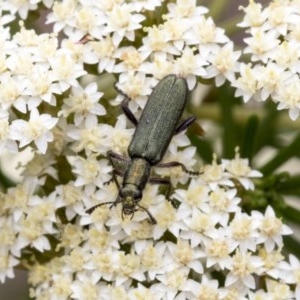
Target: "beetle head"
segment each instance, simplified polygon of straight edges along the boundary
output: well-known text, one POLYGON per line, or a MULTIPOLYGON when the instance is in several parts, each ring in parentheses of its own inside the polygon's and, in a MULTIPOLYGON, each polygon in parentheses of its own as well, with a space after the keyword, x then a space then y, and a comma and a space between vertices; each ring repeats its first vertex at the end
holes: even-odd
POLYGON ((119 196, 121 200, 122 206, 122 214, 128 215, 132 215, 132 218, 134 213, 137 209, 136 208, 137 204, 141 201, 142 195, 141 191, 135 186, 133 185, 129 185, 120 190, 119 196))

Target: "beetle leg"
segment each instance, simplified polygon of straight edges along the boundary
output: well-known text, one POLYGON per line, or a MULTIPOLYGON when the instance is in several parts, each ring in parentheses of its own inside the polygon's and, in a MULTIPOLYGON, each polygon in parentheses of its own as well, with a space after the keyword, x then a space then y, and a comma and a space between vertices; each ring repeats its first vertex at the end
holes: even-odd
POLYGON ((154 184, 165 185, 167 189, 167 190, 165 194, 167 200, 169 200, 169 198, 171 190, 171 183, 169 179, 157 177, 152 177, 149 179, 149 183, 154 184))
POLYGON ((167 189, 165 193, 165 197, 167 201, 169 201, 172 205, 172 206, 176 208, 176 202, 172 199, 170 199, 171 187, 171 183, 169 179, 156 177, 153 177, 149 179, 149 183, 154 184, 156 184, 165 185, 167 189))
POLYGON ((116 183, 118 190, 120 189, 120 185, 117 179, 117 175, 118 176, 122 177, 124 173, 116 169, 115 168, 112 172, 112 178, 109 180, 105 182, 104 181, 104 185, 108 185, 109 184, 113 181, 116 183))
POLYGON ((190 117, 185 120, 184 120, 181 122, 179 124, 176 128, 174 132, 174 136, 175 135, 179 133, 189 127, 196 119, 196 117, 194 116, 192 116, 190 117))
POLYGON ((137 205, 138 207, 143 210, 147 213, 151 223, 152 224, 154 225, 158 223, 157 222, 156 220, 147 209, 142 206, 138 204, 137 205))
POLYGON ((116 90, 116 91, 125 97, 123 101, 121 102, 121 106, 124 113, 131 123, 135 126, 137 126, 138 122, 136 118, 129 108, 128 105, 128 104, 130 100, 129 96, 126 94, 121 90, 117 87, 116 82, 114 86, 116 90))
POLYGON ((116 161, 124 162, 128 163, 129 162, 129 158, 123 156, 110 150, 107 153, 107 155, 112 165, 114 166, 113 160, 118 160, 116 161))
POLYGON ((117 92, 125 97, 125 100, 126 98, 128 102, 130 99, 130 97, 120 89, 117 85, 117 80, 114 84, 114 87, 117 92))
POLYGON ((105 182, 104 181, 104 185, 109 185, 113 180, 116 184, 119 191, 120 188, 120 185, 117 179, 117 176, 123 177, 122 176, 125 174, 119 170, 115 169, 113 169, 112 174, 112 178, 109 180, 105 182))
MULTIPOLYGON (((120 189, 120 185, 117 179, 117 176, 123 176, 123 171, 120 170, 116 168, 114 161, 124 162, 128 163, 129 160, 121 155, 116 153, 112 151, 108 151, 107 156, 110 162, 114 169, 113 168, 112 175, 112 179, 111 179, 103 184, 108 184, 113 180, 116 184, 119 191, 120 189)), ((86 210, 87 213, 91 214, 97 207, 108 204, 111 204, 110 209, 112 206, 116 206, 119 203, 123 201, 118 197, 115 201, 103 202, 105 203, 100 203, 86 210)))
POLYGON ((113 175, 112 179, 106 182, 105 183, 105 184, 109 184, 113 179, 117 185, 119 191, 120 187, 119 182, 118 182, 116 177, 117 175, 122 177, 124 174, 123 170, 121 170, 116 166, 116 162, 119 162, 120 166, 119 167, 123 164, 122 168, 125 169, 130 160, 127 158, 123 156, 112 151, 108 151, 107 154, 107 156, 110 162, 113 167, 114 168, 112 173, 113 175))
POLYGON ((121 102, 121 106, 124 113, 130 122, 135 126, 137 126, 138 125, 138 121, 132 112, 129 108, 128 103, 128 99, 126 98, 121 102))
POLYGON ((167 168, 177 167, 181 167, 183 171, 189 175, 194 176, 198 176, 202 173, 195 171, 191 171, 186 168, 183 164, 179 162, 174 161, 172 162, 163 163, 156 165, 156 167, 167 168))

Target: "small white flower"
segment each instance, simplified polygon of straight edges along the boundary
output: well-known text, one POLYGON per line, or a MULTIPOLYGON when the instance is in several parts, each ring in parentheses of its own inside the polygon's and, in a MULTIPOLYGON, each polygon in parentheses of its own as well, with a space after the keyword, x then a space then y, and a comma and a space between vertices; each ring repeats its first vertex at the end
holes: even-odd
POLYGON ((292 120, 296 120, 299 116, 300 108, 300 81, 298 75, 295 75, 290 78, 289 79, 284 81, 277 89, 274 95, 274 101, 275 99, 278 103, 278 107, 276 107, 280 110, 284 109, 288 109, 289 111, 289 115, 292 120))
POLYGON ((112 168, 108 163, 107 159, 97 160, 97 155, 94 154, 85 159, 81 157, 74 158, 70 158, 72 164, 74 168, 73 172, 78 176, 74 184, 76 187, 85 185, 85 189, 86 188, 91 191, 97 186, 102 187, 104 183, 110 179, 109 171, 110 172, 112 168))
POLYGON ((238 246, 238 242, 234 241, 230 236, 227 228, 220 227, 220 228, 212 230, 208 233, 209 239, 204 240, 204 251, 206 255, 207 259, 206 263, 206 267, 211 267, 217 264, 217 268, 226 269, 230 268, 232 263, 231 259, 231 255, 238 246))
MULTIPOLYGON (((47 62, 46 66, 47 64, 48 66, 48 59, 51 57, 55 56, 59 46, 59 42, 57 36, 54 34, 47 34, 45 33, 38 36, 38 39, 36 47, 31 48, 30 50, 33 54, 34 60, 40 63, 41 62, 47 62)), ((42 65, 38 64, 37 67, 42 67, 45 65, 42 65)))
MULTIPOLYGON (((160 282, 156 288, 159 291, 164 291, 164 296, 160 299, 175 299, 176 294, 180 291, 184 291, 187 283, 189 271, 189 268, 185 267, 178 268, 174 267, 173 269, 161 275, 157 276, 157 277, 160 282)), ((187 299, 185 298, 180 298, 183 299, 187 299)))
POLYGON ((219 186, 223 185, 231 187, 234 186, 234 185, 230 179, 229 181, 227 174, 226 175, 224 164, 218 164, 217 161, 217 157, 214 153, 212 163, 204 166, 202 172, 203 170, 203 175, 202 173, 201 178, 209 184, 212 190, 216 189, 219 186))
POLYGON ((287 283, 290 283, 290 280, 293 275, 291 271, 290 267, 286 261, 284 261, 285 257, 283 255, 282 250, 283 249, 279 248, 270 252, 267 251, 264 247, 260 247, 258 251, 258 254, 263 263, 262 267, 260 267, 260 272, 266 273, 272 277, 272 278, 282 280, 287 283))
POLYGON ((191 210, 191 209, 195 208, 196 212, 199 208, 202 211, 208 211, 207 206, 208 208, 208 199, 210 190, 206 184, 200 179, 192 179, 189 184, 187 188, 183 189, 176 189, 174 195, 172 195, 175 199, 179 200, 181 203, 180 207, 184 210, 187 209, 191 210))
POLYGON ((71 20, 74 19, 74 15, 77 8, 78 2, 74 0, 68 0, 60 2, 55 1, 53 6, 52 11, 47 17, 47 23, 51 23, 55 22, 54 27, 54 32, 58 32, 65 28, 69 28, 67 24, 71 23, 71 20))
POLYGON ((17 53, 12 53, 6 60, 6 65, 13 75, 21 75, 28 76, 32 71, 34 66, 33 61, 32 54, 22 48, 20 48, 15 52, 17 53))
POLYGON ((0 154, 1 152, 2 154, 5 149, 11 152, 17 152, 17 145, 15 141, 9 138, 10 129, 9 122, 9 116, 7 111, 0 110, 0 154))
POLYGON ((267 13, 266 11, 262 9, 262 5, 261 3, 257 3, 254 1, 249 1, 249 5, 246 7, 240 6, 239 9, 244 11, 245 14, 244 19, 239 25, 241 27, 258 27, 262 25, 265 21, 267 18, 267 13))
POLYGON ((7 252, 1 249, 0 252, 0 282, 3 284, 5 282, 6 278, 14 278, 14 267, 15 267, 19 264, 19 260, 7 252))
POLYGON ((13 1, 11 2, 5 2, 3 3, 3 7, 1 7, 1 10, 5 10, 9 11, 12 15, 15 15, 17 12, 19 15, 22 19, 26 19, 30 10, 36 10, 37 8, 37 1, 13 1))
MULTIPOLYGON (((188 47, 185 47, 182 52, 181 57, 176 60, 175 63, 174 67, 176 71, 176 73, 183 75, 181 76, 186 76, 191 74, 199 76, 205 76, 206 74, 204 67, 207 63, 204 59, 200 54, 194 54, 192 49, 188 47)), ((194 83, 193 88, 195 85, 194 83)))
POLYGON ((66 91, 70 86, 78 87, 78 83, 77 78, 81 76, 86 74, 86 71, 84 71, 82 64, 77 63, 72 57, 71 53, 64 53, 64 50, 56 53, 57 54, 55 57, 49 58, 50 65, 55 79, 58 80, 58 83, 62 92, 66 91))
POLYGON ((240 51, 233 51, 233 44, 234 43, 230 42, 226 44, 221 48, 218 48, 212 51, 208 57, 208 61, 211 62, 211 66, 206 67, 207 75, 205 75, 209 78, 215 77, 216 86, 221 86, 225 81, 227 79, 232 82, 236 79, 234 74, 239 70, 239 65, 237 61, 240 56, 240 51))
MULTIPOLYGON (((148 78, 142 73, 138 73, 132 74, 128 72, 124 72, 120 74, 119 81, 117 86, 124 94, 130 98, 128 105, 131 111, 135 113, 139 108, 144 108, 148 97, 151 93, 153 84, 158 83, 152 78, 148 78)), ((115 100, 111 101, 112 105, 119 104, 124 100, 124 96, 119 93, 115 100)))
POLYGON ((218 47, 217 44, 221 44, 225 43, 229 41, 228 37, 224 33, 224 29, 219 28, 215 25, 213 20, 211 17, 207 18, 201 15, 201 16, 197 17, 193 23, 190 30, 186 31, 185 38, 187 40, 187 44, 197 45, 199 48, 199 53, 200 51, 205 58, 210 52, 214 50, 214 48, 218 47))
POLYGON ((265 101, 271 95, 276 102, 276 95, 281 86, 288 78, 292 76, 291 72, 285 71, 284 72, 284 68, 280 67, 279 65, 269 61, 265 66, 261 66, 261 67, 260 71, 262 75, 261 75, 259 83, 259 87, 261 90, 261 97, 262 101, 265 101))
POLYGON ((140 50, 143 54, 147 56, 153 53, 158 52, 166 52, 169 48, 167 36, 167 32, 165 31, 164 27, 153 26, 149 28, 148 27, 146 32, 147 34, 143 39, 143 44, 140 50))
POLYGON ((125 3, 121 4, 122 5, 116 4, 114 5, 111 11, 107 13, 108 20, 107 21, 107 26, 105 29, 105 33, 113 33, 112 37, 114 45, 119 45, 121 41, 124 37, 132 41, 134 38, 134 30, 135 30, 141 27, 141 23, 146 17, 141 14, 136 14, 131 11, 129 6, 125 3))
POLYGON ((7 110, 11 108, 12 106, 14 107, 21 112, 24 113, 26 112, 26 102, 27 98, 24 94, 25 86, 26 84, 23 78, 21 79, 15 76, 11 76, 11 74, 9 73, 4 73, 4 74, 0 79, 0 91, 1 107, 3 110, 7 110))
POLYGON ((168 17, 179 18, 186 18, 186 19, 190 18, 197 19, 199 16, 204 14, 208 12, 207 8, 203 6, 198 6, 194 0, 179 0, 175 3, 169 3, 168 6, 169 14, 168 12, 168 17))
POLYGON ((63 207, 66 207, 66 211, 65 213, 68 220, 74 219, 73 218, 77 215, 82 214, 82 211, 84 211, 83 205, 83 199, 85 195, 81 188, 79 187, 75 187, 74 182, 68 182, 70 183, 64 185, 60 185, 56 187, 56 191, 57 195, 55 201, 55 205, 56 209, 63 207))
POLYGON ((289 70, 293 73, 299 73, 300 71, 300 64, 299 60, 300 54, 300 47, 299 42, 295 40, 290 40, 292 41, 283 41, 276 49, 271 57, 274 61, 278 67, 289 70))
POLYGON ((226 277, 225 286, 229 286, 234 284, 243 285, 251 289, 255 289, 256 287, 255 279, 254 275, 259 274, 257 271, 262 264, 262 262, 258 257, 253 255, 249 252, 240 252, 238 251, 233 255, 231 263, 229 267, 230 271, 226 277))
POLYGON ((32 70, 31 74, 29 74, 26 88, 23 94, 28 96, 27 102, 28 110, 38 107, 43 101, 53 106, 57 105, 56 104, 56 99, 54 94, 61 94, 61 91, 57 83, 54 83, 55 79, 52 71, 49 70, 50 65, 36 65, 32 70))
POLYGON ((252 58, 251 56, 252 61, 256 61, 260 60, 265 63, 266 63, 274 51, 276 51, 277 45, 278 47, 279 42, 276 35, 274 31, 266 32, 263 31, 259 29, 253 29, 251 33, 253 37, 245 38, 244 40, 247 45, 249 46, 244 49, 244 53, 252 53, 252 58))
POLYGON ((210 278, 209 279, 206 275, 202 275, 201 282, 195 281, 197 280, 188 279, 187 283, 186 284, 185 290, 190 291, 195 299, 199 298, 215 300, 220 299, 220 292, 218 288, 219 286, 219 282, 210 278))
POLYGON ((285 261, 281 261, 278 265, 278 267, 280 271, 280 278, 286 282, 287 283, 296 285, 295 293, 296 297, 296 299, 299 299, 300 295, 300 263, 298 258, 292 254, 290 254, 289 257, 289 263, 285 261))
POLYGON ((263 243, 267 251, 268 252, 272 251, 275 246, 282 247, 283 241, 282 236, 291 234, 292 230, 286 225, 282 223, 280 219, 276 217, 275 213, 271 206, 268 206, 264 215, 257 211, 252 211, 251 215, 255 223, 257 223, 257 228, 259 228, 259 235, 257 238, 257 243, 263 243))
POLYGON ((208 205, 207 211, 213 219, 218 221, 222 226, 227 227, 229 219, 231 213, 238 214, 241 209, 239 205, 241 201, 241 199, 235 196, 237 192, 236 189, 230 189, 226 190, 218 187, 212 191, 209 195, 208 200, 208 205))
POLYGON ((53 135, 50 130, 55 126, 58 120, 57 118, 53 118, 48 114, 39 114, 39 111, 36 109, 32 109, 30 113, 30 117, 29 121, 19 119, 13 121, 10 127, 10 137, 11 139, 19 141, 19 147, 22 147, 34 142, 40 152, 44 154, 46 153, 48 141, 49 142, 53 141, 53 135))
MULTIPOLYGON (((151 62, 146 61, 140 66, 139 70, 146 73, 153 74, 153 78, 154 77, 158 79, 161 79, 167 75, 173 73, 174 73, 174 61, 170 60, 167 60, 168 56, 167 53, 163 52, 155 52, 157 53, 153 53, 153 58, 151 62)), ((157 81, 154 82, 157 84, 157 81)))
MULTIPOLYGON (((123 47, 116 50, 115 53, 114 57, 122 61, 121 62, 121 63, 117 65, 114 69, 114 72, 127 72, 131 74, 133 74, 133 72, 138 71, 142 63, 145 61, 146 57, 145 54, 143 57, 143 52, 138 51, 135 47, 131 46, 133 47, 123 47)), ((127 95, 130 96, 130 94, 127 95)))
POLYGON ((67 117, 74 112, 74 124, 77 126, 90 114, 98 116, 106 114, 105 108, 101 104, 97 103, 103 94, 103 93, 97 91, 97 87, 96 83, 91 83, 84 88, 80 87, 72 87, 70 96, 66 100, 65 98, 64 104, 60 113, 65 117, 67 117))
POLYGON ((84 61, 90 63, 97 63, 98 61, 98 70, 101 74, 104 70, 110 73, 114 72, 115 68, 116 59, 114 56, 114 54, 117 48, 113 44, 112 38, 109 36, 105 37, 102 37, 101 40, 97 41, 91 41, 87 43, 85 49, 86 49, 86 53, 84 53, 84 61))
POLYGON ((235 96, 237 97, 242 96, 245 103, 249 101, 252 97, 256 97, 260 100, 259 94, 260 90, 259 88, 259 84, 261 76, 260 72, 260 68, 256 67, 253 68, 251 64, 247 64, 241 63, 240 66, 240 75, 232 84, 235 88, 236 86, 235 96))
POLYGON ((239 150, 238 146, 235 150, 235 158, 231 160, 232 161, 223 159, 222 162, 225 168, 233 178, 236 178, 243 185, 245 189, 249 189, 253 190, 254 189, 254 185, 250 178, 255 177, 262 177, 262 175, 259 171, 253 170, 250 168, 248 159, 244 159, 240 158, 239 150))
POLYGON ((266 288, 270 295, 270 299, 272 299, 280 297, 280 299, 292 300, 295 299, 295 295, 290 286, 283 282, 278 282, 278 281, 267 278, 266 281, 266 288))
POLYGON ((259 235, 256 227, 257 223, 253 221, 251 217, 244 213, 238 212, 236 212, 234 217, 229 224, 231 233, 230 234, 233 239, 239 242, 239 249, 240 249, 242 253, 244 253, 249 250, 253 252, 255 252, 257 247, 256 239, 259 235))
POLYGON ((107 143, 108 143, 110 149, 114 152, 121 154, 127 153, 127 151, 134 129, 126 129, 126 119, 124 115, 120 115, 122 116, 119 116, 117 121, 114 127, 112 127, 106 128, 107 143))
POLYGON ((93 299, 97 299, 97 298, 99 294, 100 296, 103 291, 103 287, 99 286, 101 285, 96 285, 94 281, 91 277, 84 273, 83 274, 79 279, 73 281, 71 287, 72 291, 71 295, 72 299, 83 300, 93 299))
POLYGON ((292 3, 284 2, 276 4, 274 1, 274 5, 269 5, 265 10, 266 15, 267 13, 268 18, 267 22, 273 32, 275 30, 279 37, 281 35, 285 36, 292 25, 298 26, 299 22, 299 11, 295 6, 293 2, 292 3))
POLYGON ((70 139, 76 142, 70 147, 76 152, 84 151, 88 154, 92 153, 96 153, 106 155, 107 151, 111 150, 110 143, 110 138, 109 134, 113 131, 112 127, 106 124, 98 124, 97 116, 93 115, 88 115, 84 122, 78 127, 72 126, 68 126, 67 134, 70 139))
POLYGON ((174 262, 178 267, 182 267, 187 266, 192 270, 193 270, 199 274, 203 274, 203 267, 199 259, 205 256, 204 252, 200 250, 201 249, 197 246, 193 248, 190 244, 191 243, 178 239, 176 244, 172 243, 167 243, 168 251, 169 251, 173 261, 173 266, 171 267, 174 267, 174 262))
POLYGON ((31 197, 28 203, 28 207, 24 216, 24 218, 20 219, 20 232, 17 239, 17 245, 23 248, 29 245, 33 247, 42 252, 51 248, 49 240, 46 236, 57 233, 57 229, 54 228, 54 225, 57 221, 55 214, 55 210, 54 201, 56 196, 55 192, 45 199, 35 196, 31 197))

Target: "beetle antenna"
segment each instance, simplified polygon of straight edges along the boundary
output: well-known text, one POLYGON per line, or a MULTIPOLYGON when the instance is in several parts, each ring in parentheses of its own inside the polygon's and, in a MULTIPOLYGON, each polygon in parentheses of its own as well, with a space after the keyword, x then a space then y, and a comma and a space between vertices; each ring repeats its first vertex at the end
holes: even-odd
POLYGON ((157 221, 156 220, 148 210, 142 206, 138 204, 136 205, 143 210, 148 214, 151 224, 153 224, 153 225, 157 224, 157 221))
POLYGON ((112 204, 110 207, 110 209, 113 205, 114 206, 119 202, 121 201, 116 202, 118 201, 117 200, 115 201, 111 201, 98 204, 86 210, 86 213, 90 214, 97 208, 103 205, 112 204))

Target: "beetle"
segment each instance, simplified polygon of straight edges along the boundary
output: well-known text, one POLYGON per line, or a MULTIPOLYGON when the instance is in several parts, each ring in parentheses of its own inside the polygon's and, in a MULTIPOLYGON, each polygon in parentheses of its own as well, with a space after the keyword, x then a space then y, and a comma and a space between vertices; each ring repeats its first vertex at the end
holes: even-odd
POLYGON ((168 189, 166 197, 169 200, 170 188, 171 184, 169 180, 164 178, 150 178, 150 171, 153 166, 164 167, 172 167, 179 166, 186 172, 192 175, 198 175, 198 172, 188 171, 183 164, 176 162, 160 163, 168 147, 173 136, 184 130, 194 122, 196 118, 192 116, 181 122, 179 122, 186 104, 188 95, 188 89, 186 81, 184 78, 171 74, 160 80, 151 93, 139 120, 139 122, 128 107, 129 98, 126 95, 120 106, 127 117, 136 127, 133 137, 128 148, 129 159, 112 151, 108 151, 108 157, 113 167, 113 179, 116 183, 119 191, 117 199, 112 202, 99 203, 86 211, 91 214, 97 207, 107 204, 112 204, 111 207, 121 203, 122 205, 122 215, 133 215, 139 208, 143 210, 147 213, 152 224, 156 224, 156 220, 147 209, 139 204, 142 198, 143 192, 147 182, 167 185, 168 189), (125 172, 116 168, 114 164, 117 161, 126 165, 125 172), (119 185, 116 175, 123 176, 123 183, 119 185))

